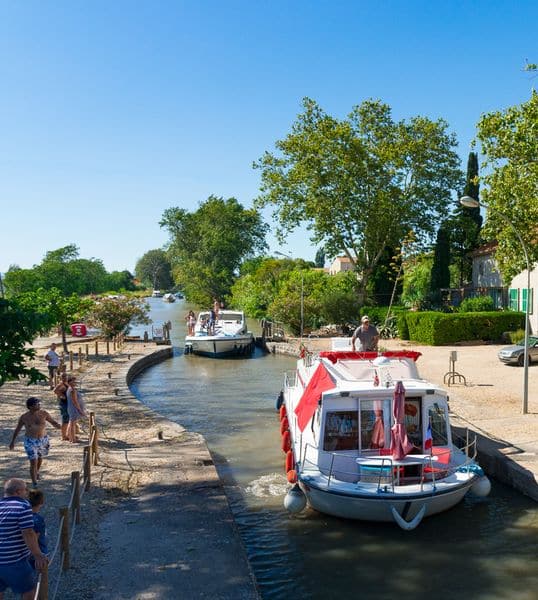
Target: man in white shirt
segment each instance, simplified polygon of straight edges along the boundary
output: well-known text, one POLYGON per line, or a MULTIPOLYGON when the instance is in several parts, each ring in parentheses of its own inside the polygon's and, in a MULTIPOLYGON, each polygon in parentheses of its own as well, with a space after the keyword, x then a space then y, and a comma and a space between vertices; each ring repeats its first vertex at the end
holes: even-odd
POLYGON ((56 349, 57 345, 53 342, 44 357, 48 364, 49 379, 49 383, 50 389, 54 389, 54 380, 55 374, 60 364, 60 356, 57 354, 56 349))

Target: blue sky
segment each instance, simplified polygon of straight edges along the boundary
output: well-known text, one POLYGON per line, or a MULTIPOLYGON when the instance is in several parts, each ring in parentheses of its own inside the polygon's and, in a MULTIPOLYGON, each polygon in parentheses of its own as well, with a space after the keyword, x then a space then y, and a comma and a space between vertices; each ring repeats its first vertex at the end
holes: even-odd
MULTIPOLYGON (((108 270, 133 269, 136 262, 147 250, 163 246, 168 237, 158 224, 164 209, 175 205, 192 211, 211 194, 236 198, 247 207, 258 194, 259 174, 251 164, 288 132, 306 95, 314 99, 330 114, 342 118, 366 98, 379 98, 391 106, 396 120, 420 114, 446 120, 457 136, 464 165, 480 114, 526 101, 538 81, 522 71, 525 61, 538 62, 538 3, 529 1, 301 1, 99 1, 0 1, 0 272, 12 264, 28 267, 40 262, 46 251, 76 242, 83 258, 100 257, 108 270)), ((281 248, 269 237, 270 248, 313 260, 315 249, 301 230, 281 248)))

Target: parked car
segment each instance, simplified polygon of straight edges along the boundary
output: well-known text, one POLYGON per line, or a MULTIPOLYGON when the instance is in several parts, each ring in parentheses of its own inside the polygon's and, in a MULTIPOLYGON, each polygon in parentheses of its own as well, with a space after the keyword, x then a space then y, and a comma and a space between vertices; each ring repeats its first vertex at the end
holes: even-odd
MULTIPOLYGON (((498 353, 498 358, 506 364, 516 364, 523 367, 524 361, 524 340, 521 340, 521 342, 501 349, 498 353)), ((538 337, 533 336, 529 336, 529 344, 528 348, 529 364, 534 361, 538 361, 538 337)))

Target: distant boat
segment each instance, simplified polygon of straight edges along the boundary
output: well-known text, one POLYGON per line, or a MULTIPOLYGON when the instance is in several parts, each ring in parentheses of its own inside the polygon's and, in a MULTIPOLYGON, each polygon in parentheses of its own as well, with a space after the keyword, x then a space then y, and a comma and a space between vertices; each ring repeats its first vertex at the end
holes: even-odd
POLYGON ((171 303, 175 302, 176 298, 174 294, 172 293, 167 293, 162 296, 163 297, 163 301, 170 303, 171 303))
POLYGON ((154 290, 152 294, 152 297, 157 298, 163 297, 163 293, 159 290, 154 290))
POLYGON ((219 312, 213 328, 209 331, 209 321, 210 315, 209 311, 200 312, 196 322, 194 335, 185 337, 185 354, 192 353, 205 356, 218 357, 238 355, 247 355, 252 352, 254 345, 254 340, 252 332, 248 332, 244 312, 224 309, 219 312))

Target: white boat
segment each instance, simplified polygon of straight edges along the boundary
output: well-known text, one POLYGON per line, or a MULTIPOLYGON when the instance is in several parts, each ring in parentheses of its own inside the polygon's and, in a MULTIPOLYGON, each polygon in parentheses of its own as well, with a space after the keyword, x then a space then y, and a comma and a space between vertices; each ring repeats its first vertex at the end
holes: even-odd
POLYGON ((163 294, 160 290, 154 289, 152 293, 152 297, 157 298, 159 298, 163 296, 163 294))
POLYGON ((162 297, 165 302, 171 303, 175 302, 176 298, 174 294, 170 293, 165 293, 162 297))
POLYGON ((247 330, 245 316, 242 311, 223 309, 218 314, 214 325, 210 325, 210 311, 200 312, 195 325, 194 335, 186 335, 184 354, 194 353, 195 354, 216 357, 251 354, 254 346, 253 334, 247 330))
POLYGON ((294 484, 283 502, 290 512, 300 512, 307 504, 318 511, 339 517, 372 521, 393 521, 406 530, 414 529, 423 518, 446 510, 459 503, 469 490, 477 496, 486 496, 490 490, 490 483, 476 462, 476 436, 457 443, 450 427, 447 392, 436 385, 420 378, 416 364, 419 352, 354 352, 337 350, 313 355, 304 351, 294 373, 286 375, 283 389, 277 403, 281 420, 282 449, 286 452, 287 481, 294 484))

